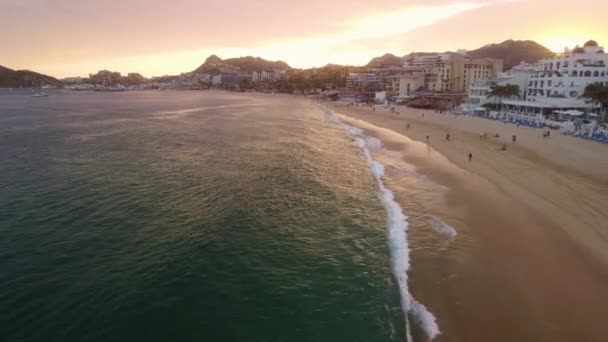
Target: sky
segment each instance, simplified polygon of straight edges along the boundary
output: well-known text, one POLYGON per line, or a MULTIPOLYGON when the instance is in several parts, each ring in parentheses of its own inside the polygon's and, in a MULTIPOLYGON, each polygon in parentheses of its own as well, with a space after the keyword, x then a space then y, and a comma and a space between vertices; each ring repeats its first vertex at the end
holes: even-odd
POLYGON ((193 71, 212 53, 224 58, 252 55, 271 60, 282 60, 294 67, 324 66, 328 63, 364 65, 372 58, 389 52, 400 56, 415 51, 454 51, 458 49, 474 49, 490 43, 499 43, 508 39, 533 39, 556 52, 594 38, 602 45, 608 45, 608 27, 604 21, 608 8, 608 0, 559 1, 555 0, 373 0, 161 0, 0 0, 0 65, 15 69, 28 69, 59 77, 84 76, 102 69, 123 72, 138 72, 148 77, 193 71))

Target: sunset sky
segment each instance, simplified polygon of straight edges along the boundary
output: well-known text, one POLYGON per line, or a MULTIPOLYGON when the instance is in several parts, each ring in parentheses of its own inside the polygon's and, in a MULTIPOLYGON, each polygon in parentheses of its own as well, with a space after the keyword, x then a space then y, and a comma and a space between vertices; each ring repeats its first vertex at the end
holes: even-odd
POLYGON ((15 69, 29 69, 59 77, 83 76, 101 69, 142 73, 145 77, 193 71, 210 53, 225 58, 252 55, 274 60, 284 60, 293 67, 321 66, 330 63, 357 65, 365 64, 373 57, 389 52, 400 55, 415 51, 440 51, 477 48, 488 43, 498 43, 510 38, 534 40, 556 51, 594 38, 602 45, 608 45, 608 27, 605 22, 605 15, 608 11, 608 0, 581 0, 572 2, 544 0, 433 0, 398 1, 384 0, 310 0, 306 1, 276 0, 251 1, 247 0, 114 0, 94 1, 72 0, 0 0, 0 65, 15 69))

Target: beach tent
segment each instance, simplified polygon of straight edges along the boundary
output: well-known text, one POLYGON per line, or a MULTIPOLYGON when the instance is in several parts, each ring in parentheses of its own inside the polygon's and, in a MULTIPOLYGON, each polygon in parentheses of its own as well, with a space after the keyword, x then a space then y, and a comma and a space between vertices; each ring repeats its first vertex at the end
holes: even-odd
POLYGON ((585 113, 577 110, 569 110, 562 113, 568 115, 573 116, 577 116, 575 117, 581 116, 585 113))
POLYGON ((487 113, 487 109, 483 107, 477 107, 473 109, 473 114, 476 116, 485 116, 487 113))

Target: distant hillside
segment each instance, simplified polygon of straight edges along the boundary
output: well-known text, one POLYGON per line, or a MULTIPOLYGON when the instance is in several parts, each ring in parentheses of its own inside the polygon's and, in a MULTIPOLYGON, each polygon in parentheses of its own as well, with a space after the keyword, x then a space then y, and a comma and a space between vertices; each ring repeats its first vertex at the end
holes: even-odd
POLYGON ((284 70, 292 69, 288 64, 282 61, 268 61, 258 57, 247 56, 247 57, 234 58, 223 60, 217 56, 213 55, 208 57, 204 63, 192 72, 197 73, 218 73, 224 71, 236 71, 245 73, 249 73, 257 71, 268 71, 277 69, 284 70))
POLYGON ((38 87, 44 85, 53 85, 58 86, 62 85, 62 82, 52 77, 27 70, 20 70, 16 71, 2 66, 0 66, 0 87, 16 88, 21 87, 38 87))
POLYGON ((366 67, 371 68, 376 68, 394 66, 401 66, 404 62, 402 58, 389 53, 379 57, 373 58, 366 66, 366 67))
POLYGON ((523 61, 528 63, 532 63, 547 57, 550 57, 554 55, 549 49, 533 41, 520 41, 508 40, 498 44, 490 44, 475 50, 468 51, 468 55, 475 58, 483 58, 487 57, 499 59, 503 59, 505 70, 509 69, 523 61))

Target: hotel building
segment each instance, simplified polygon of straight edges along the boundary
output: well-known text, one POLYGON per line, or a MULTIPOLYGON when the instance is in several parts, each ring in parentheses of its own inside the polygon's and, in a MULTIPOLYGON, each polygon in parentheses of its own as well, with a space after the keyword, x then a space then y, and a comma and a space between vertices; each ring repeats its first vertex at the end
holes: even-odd
POLYGON ((435 92, 460 93, 464 93, 472 83, 478 80, 497 76, 502 72, 503 66, 503 61, 489 58, 474 59, 466 55, 466 51, 461 50, 457 53, 436 54, 423 56, 418 56, 411 62, 411 66, 423 68, 425 72, 425 84, 428 89, 435 92))
POLYGON ((521 99, 504 101, 505 107, 505 114, 509 117, 531 119, 537 121, 549 116, 556 111, 576 110, 582 112, 589 112, 597 109, 597 105, 588 102, 581 97, 587 85, 594 83, 599 83, 608 86, 608 54, 594 41, 589 41, 582 47, 577 47, 550 58, 543 59, 534 65, 534 72, 529 76, 525 90, 525 95, 521 99))

